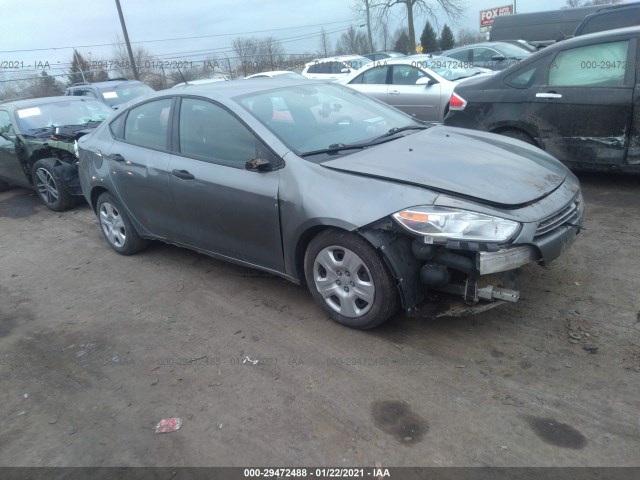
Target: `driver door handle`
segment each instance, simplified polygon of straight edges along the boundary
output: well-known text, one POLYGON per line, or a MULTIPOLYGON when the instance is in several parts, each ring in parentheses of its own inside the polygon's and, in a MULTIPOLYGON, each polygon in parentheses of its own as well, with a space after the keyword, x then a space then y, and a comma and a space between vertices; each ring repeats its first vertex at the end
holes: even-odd
POLYGON ((562 94, 560 94, 552 92, 549 92, 545 93, 538 93, 536 94, 536 98, 550 98, 555 99, 562 98, 562 94))
POLYGON ((390 90, 389 93, 391 95, 400 95, 400 91, 398 90, 390 90))
POLYGON ((177 177, 183 179, 192 179, 196 178, 192 174, 185 170, 178 170, 174 169, 173 171, 172 169, 172 174, 177 177))
POLYGON ((125 160, 125 158, 121 155, 117 153, 109 155, 110 158, 117 162, 124 162, 125 160))

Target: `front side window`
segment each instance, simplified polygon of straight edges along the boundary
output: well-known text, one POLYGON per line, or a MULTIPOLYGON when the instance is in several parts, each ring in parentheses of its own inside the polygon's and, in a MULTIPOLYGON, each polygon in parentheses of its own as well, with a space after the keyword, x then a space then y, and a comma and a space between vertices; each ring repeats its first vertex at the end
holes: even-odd
POLYGON ((626 63, 629 40, 585 46, 560 52, 551 63, 549 69, 548 86, 600 87, 619 87, 624 85, 625 74, 627 67, 626 63))
POLYGON ((169 116, 171 105, 171 99, 168 98, 145 103, 130 110, 125 121, 124 136, 125 141, 141 146, 159 150, 167 150, 167 136, 169 116))
POLYGON ((244 168, 247 162, 256 158, 257 141, 253 134, 232 114, 218 105, 206 101, 189 98, 184 98, 181 103, 179 126, 179 148, 182 155, 196 158, 202 160, 238 168, 244 168))
POLYGON ((0 111, 0 134, 14 135, 14 132, 9 113, 5 111, 0 111))
POLYGON ((415 67, 408 65, 394 65, 392 75, 392 84, 397 85, 415 85, 418 79, 427 76, 423 71, 415 67))

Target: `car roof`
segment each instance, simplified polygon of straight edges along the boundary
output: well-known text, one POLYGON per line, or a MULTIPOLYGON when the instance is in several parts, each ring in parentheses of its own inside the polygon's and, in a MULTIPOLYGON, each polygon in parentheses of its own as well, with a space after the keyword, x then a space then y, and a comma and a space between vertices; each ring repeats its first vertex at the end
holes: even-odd
POLYGON ((335 62, 342 62, 354 59, 363 58, 367 58, 362 55, 350 54, 352 55, 341 55, 329 57, 321 58, 317 58, 305 64, 306 65, 311 65, 316 63, 337 61, 335 62))
POLYGON ((42 105, 46 104, 63 102, 74 101, 91 101, 100 102, 96 99, 85 97, 61 96, 55 96, 53 97, 43 97, 31 99, 8 101, 0 104, 0 106, 8 106, 13 107, 17 109, 22 108, 42 105))
POLYGON ((613 39, 617 37, 640 34, 640 26, 634 26, 617 29, 602 31, 578 36, 566 39, 555 43, 537 52, 532 53, 527 59, 528 61, 530 57, 538 58, 538 55, 543 54, 546 52, 564 49, 568 45, 590 44, 596 41, 609 38, 613 39))
POLYGON ((447 50, 441 53, 444 55, 448 52, 451 52, 459 50, 471 48, 486 47, 499 47, 506 44, 514 45, 508 42, 498 41, 489 41, 487 42, 483 42, 472 44, 462 46, 447 50))
POLYGON ((113 87, 124 84, 129 83, 144 83, 138 80, 131 80, 115 79, 111 80, 96 82, 84 82, 67 87, 67 89, 72 88, 79 88, 89 86, 95 86, 99 88, 106 87, 113 87))
POLYGON ((333 85, 329 83, 319 80, 315 81, 304 78, 300 79, 277 76, 266 82, 262 78, 243 79, 239 79, 228 81, 197 85, 193 85, 186 89, 168 89, 155 92, 144 95, 133 100, 133 103, 138 103, 138 100, 147 100, 157 97, 177 95, 189 95, 223 99, 229 99, 244 95, 248 95, 290 86, 301 86, 313 84, 324 85, 333 85))

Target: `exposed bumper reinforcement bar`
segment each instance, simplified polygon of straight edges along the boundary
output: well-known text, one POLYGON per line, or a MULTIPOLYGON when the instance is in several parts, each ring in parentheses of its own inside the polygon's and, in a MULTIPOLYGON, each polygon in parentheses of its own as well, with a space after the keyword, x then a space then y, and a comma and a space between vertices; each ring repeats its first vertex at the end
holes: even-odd
POLYGON ((484 275, 512 270, 520 267, 526 264, 540 260, 540 256, 537 249, 533 246, 529 245, 502 249, 496 252, 479 252, 476 261, 476 267, 480 275, 484 275))

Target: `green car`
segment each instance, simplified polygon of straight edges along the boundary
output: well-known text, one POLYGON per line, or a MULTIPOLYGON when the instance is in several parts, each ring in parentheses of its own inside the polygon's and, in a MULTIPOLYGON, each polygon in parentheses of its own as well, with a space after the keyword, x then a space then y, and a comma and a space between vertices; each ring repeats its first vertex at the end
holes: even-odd
POLYGON ((82 195, 79 182, 77 169, 76 140, 90 132, 113 113, 113 109, 96 99, 65 97, 47 97, 35 99, 14 101, 0 104, 0 192, 14 186, 20 186, 36 190, 43 203, 53 211, 62 211, 72 207, 75 203, 76 198, 82 195))

